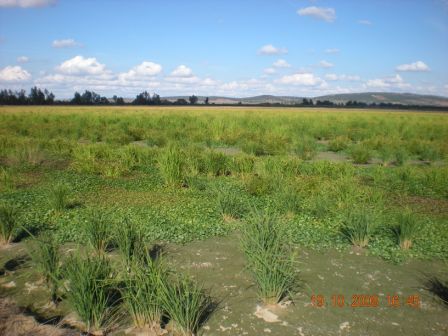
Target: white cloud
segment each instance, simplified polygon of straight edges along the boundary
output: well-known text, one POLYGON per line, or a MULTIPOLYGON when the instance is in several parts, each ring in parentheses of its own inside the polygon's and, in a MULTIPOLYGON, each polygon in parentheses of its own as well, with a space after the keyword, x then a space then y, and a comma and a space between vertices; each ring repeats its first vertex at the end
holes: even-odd
POLYGON ((146 77, 150 77, 158 75, 162 72, 162 66, 159 64, 147 61, 146 61, 134 67, 127 72, 119 74, 119 79, 122 81, 127 81, 140 80, 146 77))
POLYGON ((405 72, 425 72, 430 71, 430 69, 425 63, 421 61, 419 61, 409 64, 403 64, 396 67, 397 72, 398 71, 405 72))
POLYGON ((330 54, 335 54, 340 52, 340 49, 334 48, 329 48, 325 50, 325 53, 330 54))
POLYGON ((31 79, 31 75, 30 73, 19 66, 6 66, 6 67, 0 70, 0 81, 15 82, 22 82, 31 79))
POLYGON ((85 58, 82 56, 75 56, 75 57, 64 62, 60 66, 56 67, 59 72, 70 75, 99 75, 107 73, 106 66, 100 63, 94 58, 85 58))
POLYGON ((367 25, 372 25, 371 21, 367 20, 358 20, 358 24, 367 25))
POLYGON ((282 77, 278 80, 275 82, 282 84, 300 85, 307 86, 314 86, 323 84, 325 81, 311 73, 296 73, 298 74, 286 75, 282 77))
POLYGON ((410 84, 406 83, 401 76, 397 74, 397 75, 389 77, 380 78, 369 80, 365 83, 366 87, 373 88, 391 88, 395 87, 396 88, 406 88, 410 87, 410 84))
POLYGON ((335 65, 325 60, 323 60, 319 62, 319 66, 323 67, 324 68, 330 68, 334 66, 335 65))
POLYGON ((52 46, 55 48, 69 48, 74 47, 81 46, 81 44, 77 42, 73 39, 62 39, 60 40, 55 40, 52 42, 52 46))
POLYGON ((193 77, 193 71, 188 67, 184 65, 180 65, 174 69, 171 73, 170 75, 173 77, 183 77, 187 78, 189 77, 193 77))
POLYGON ((332 81, 358 81, 362 79, 359 76, 355 75, 349 75, 343 74, 339 75, 335 74, 326 74, 325 77, 325 79, 332 81))
POLYGON ((17 58, 17 62, 20 63, 27 63, 29 60, 30 59, 26 56, 21 56, 17 58))
POLYGON ((287 68, 291 67, 291 66, 286 60, 282 59, 279 59, 273 63, 273 67, 280 68, 287 68))
POLYGON ((336 18, 336 13, 334 9, 332 8, 326 8, 311 6, 312 7, 308 7, 300 9, 296 12, 301 16, 309 16, 313 17, 317 19, 323 20, 327 22, 334 22, 336 18))
POLYGON ((259 49, 258 53, 262 55, 274 55, 281 54, 285 54, 289 51, 285 48, 277 48, 270 44, 266 45, 265 45, 259 49))
POLYGON ((39 7, 43 7, 57 4, 57 0, 0 0, 0 7, 15 7, 26 8, 39 7))
POLYGON ((275 69, 271 67, 269 68, 264 69, 264 73, 270 75, 274 74, 276 73, 276 69, 275 69))

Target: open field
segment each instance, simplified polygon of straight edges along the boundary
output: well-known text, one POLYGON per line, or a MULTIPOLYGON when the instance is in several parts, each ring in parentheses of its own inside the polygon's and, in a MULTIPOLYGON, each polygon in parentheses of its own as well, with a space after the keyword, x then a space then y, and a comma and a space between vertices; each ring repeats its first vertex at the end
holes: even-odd
POLYGON ((0 203, 1 207, 0 296, 12 298, 40 321, 51 320, 89 332, 109 331, 112 335, 151 327, 154 335, 167 330, 175 334, 234 335, 389 335, 394 334, 443 335, 448 332, 447 314, 448 282, 448 117, 447 113, 353 110, 214 107, 0 107, 0 203), (85 270, 86 278, 94 274, 99 282, 87 285, 105 302, 98 310, 102 318, 90 319, 81 315, 74 283, 83 282, 67 264, 82 265, 83 261, 94 268, 85 270), (354 294, 379 296, 379 307, 350 306, 354 294), (346 307, 332 307, 331 295, 345 295, 346 307), (326 307, 313 307, 312 296, 325 295, 326 307), (401 307, 391 307, 388 296, 399 295, 401 307), (412 307, 406 298, 417 294, 420 307, 412 307), (182 314, 188 300, 192 314, 182 314), (187 316, 196 316, 196 321, 185 322, 187 316), (143 312, 135 314, 136 301, 143 312), (142 302, 154 302, 143 308, 142 302), (13 230, 4 229, 9 222, 13 230))

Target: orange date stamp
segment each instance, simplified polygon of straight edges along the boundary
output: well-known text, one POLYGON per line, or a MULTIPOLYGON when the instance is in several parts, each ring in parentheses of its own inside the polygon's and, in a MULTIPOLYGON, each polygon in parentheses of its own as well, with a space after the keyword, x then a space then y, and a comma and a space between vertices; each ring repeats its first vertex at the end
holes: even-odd
POLYGON ((398 294, 388 294, 384 296, 380 296, 375 294, 353 294, 350 298, 346 298, 346 296, 341 294, 334 294, 328 297, 320 294, 311 295, 311 306, 317 308, 331 307, 342 308, 373 308, 384 307, 397 308, 401 307, 420 308, 421 303, 420 296, 418 295, 399 296, 398 294))

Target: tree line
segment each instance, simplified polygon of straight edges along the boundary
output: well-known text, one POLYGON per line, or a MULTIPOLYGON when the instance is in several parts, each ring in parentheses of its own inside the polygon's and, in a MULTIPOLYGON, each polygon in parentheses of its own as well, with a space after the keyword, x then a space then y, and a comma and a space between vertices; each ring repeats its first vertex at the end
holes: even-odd
MULTIPOLYGON (((46 89, 43 90, 34 86, 27 95, 25 90, 14 91, 6 89, 0 90, 0 105, 197 105, 200 99, 194 95, 189 96, 187 100, 183 98, 179 98, 173 101, 167 99, 163 99, 156 93, 151 94, 146 91, 140 93, 132 101, 126 102, 123 97, 119 97, 115 95, 111 98, 104 97, 92 91, 86 90, 83 93, 75 92, 73 98, 68 100, 56 100, 54 94, 46 89)), ((237 105, 289 107, 311 107, 350 108, 367 108, 404 109, 423 110, 427 109, 447 111, 447 107, 424 105, 407 105, 392 103, 368 103, 352 100, 345 102, 337 103, 327 100, 315 100, 308 98, 303 98, 302 101, 293 104, 273 103, 245 104, 240 101, 237 105)), ((209 99, 207 96, 201 104, 209 105, 209 99)), ((234 104, 218 104, 212 103, 212 105, 236 105, 234 104)))

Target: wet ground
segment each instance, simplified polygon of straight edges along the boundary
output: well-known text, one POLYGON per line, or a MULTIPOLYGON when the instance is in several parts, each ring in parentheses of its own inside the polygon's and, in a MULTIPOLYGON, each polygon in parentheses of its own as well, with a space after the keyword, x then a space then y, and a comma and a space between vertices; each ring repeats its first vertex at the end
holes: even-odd
MULTIPOLYGON (((413 260, 398 266, 360 252, 349 250, 341 252, 333 250, 321 252, 298 249, 300 277, 303 286, 292 302, 288 302, 281 307, 263 307, 257 297, 256 289, 245 266, 244 257, 239 248, 238 236, 223 237, 184 245, 166 245, 165 250, 166 258, 177 270, 188 273, 204 284, 219 303, 217 310, 203 326, 200 334, 207 335, 363 335, 448 335, 448 307, 433 293, 427 289, 429 277, 446 276, 447 264, 441 261, 423 261, 413 260), (370 296, 378 297, 377 307, 361 307, 371 303, 370 296), (338 295, 339 301, 333 302, 332 295, 338 295), (363 297, 358 295, 367 295, 367 302, 363 297), (353 302, 359 306, 352 307, 353 302), (342 295, 345 300, 342 305, 342 295)), ((30 277, 28 271, 23 270, 25 260, 18 258, 24 251, 20 243, 0 253, 0 295, 15 299, 20 307, 24 307, 42 321, 42 313, 45 309, 47 295, 42 282, 36 275, 30 277)))

